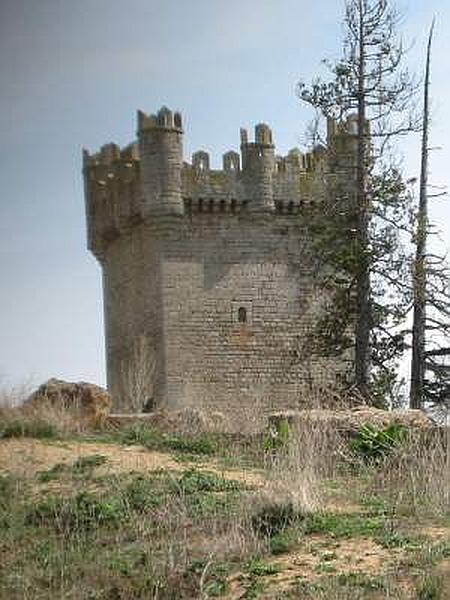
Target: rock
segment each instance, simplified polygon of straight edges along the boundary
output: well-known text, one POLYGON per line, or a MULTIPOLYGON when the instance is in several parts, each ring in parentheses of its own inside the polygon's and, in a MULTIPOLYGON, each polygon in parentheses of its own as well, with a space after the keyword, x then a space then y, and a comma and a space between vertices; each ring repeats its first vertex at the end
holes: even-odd
POLYGON ((178 410, 161 409, 150 413, 122 414, 110 414, 107 419, 107 424, 115 428, 121 428, 137 424, 142 424, 159 429, 161 431, 168 433, 181 433, 194 435, 206 433, 221 432, 225 429, 226 420, 224 415, 217 411, 208 411, 193 407, 188 407, 178 410))
POLYGON ((392 424, 399 424, 413 428, 428 429, 433 427, 435 423, 419 410, 401 410, 387 411, 367 406, 357 406, 350 409, 331 410, 327 409, 318 409, 294 411, 281 411, 268 415, 269 428, 278 431, 282 421, 287 421, 290 427, 307 423, 313 426, 321 424, 333 427, 338 431, 345 433, 355 432, 367 423, 379 428, 384 428, 392 424))
POLYGON ((36 409, 43 408, 51 408, 68 412, 76 419, 86 425, 96 427, 102 425, 111 411, 112 403, 111 397, 107 391, 101 387, 96 385, 84 382, 72 383, 52 378, 38 388, 26 401, 25 406, 36 409))

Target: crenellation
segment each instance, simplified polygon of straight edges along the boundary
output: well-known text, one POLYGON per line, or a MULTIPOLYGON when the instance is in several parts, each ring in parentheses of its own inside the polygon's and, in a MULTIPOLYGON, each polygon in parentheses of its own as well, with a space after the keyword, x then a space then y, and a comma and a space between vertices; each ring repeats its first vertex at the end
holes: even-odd
POLYGON ((235 177, 239 174, 240 170, 240 156, 237 152, 233 151, 229 151, 223 155, 223 170, 227 175, 235 177))
POLYGON ((266 407, 297 407, 301 393, 317 378, 330 380, 342 370, 342 361, 310 361, 308 365, 292 362, 292 353, 320 315, 323 298, 315 297, 312 275, 317 268, 312 233, 307 225, 310 208, 320 203, 328 182, 342 180, 350 190, 352 179, 347 168, 354 163, 354 121, 328 123, 327 146, 317 146, 307 154, 294 147, 286 156, 275 155, 272 130, 262 122, 254 128, 254 141, 249 141, 247 130, 240 129, 240 154, 232 149, 222 156, 222 169, 211 169, 209 154, 202 149, 193 153, 191 163, 184 160, 182 116, 164 107, 155 114, 137 113, 137 140, 122 148, 110 142, 93 154, 83 150, 88 245, 103 268, 108 386, 118 410, 129 410, 123 375, 124 363, 128 369, 137 343, 143 340, 156 361, 155 373, 148 387, 154 406, 176 407, 189 405, 227 407, 258 401, 266 407))

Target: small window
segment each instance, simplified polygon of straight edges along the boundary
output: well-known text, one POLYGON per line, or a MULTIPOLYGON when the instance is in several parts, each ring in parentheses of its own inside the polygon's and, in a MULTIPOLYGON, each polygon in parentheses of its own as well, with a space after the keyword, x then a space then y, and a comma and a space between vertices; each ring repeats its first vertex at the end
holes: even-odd
POLYGON ((247 321, 247 312, 246 308, 241 306, 238 310, 238 321, 241 323, 246 323, 247 321))

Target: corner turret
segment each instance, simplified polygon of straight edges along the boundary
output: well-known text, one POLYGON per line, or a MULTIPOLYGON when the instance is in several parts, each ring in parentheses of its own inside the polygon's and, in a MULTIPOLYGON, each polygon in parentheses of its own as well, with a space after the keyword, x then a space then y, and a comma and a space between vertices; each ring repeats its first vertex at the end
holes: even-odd
POLYGON ((255 128, 255 143, 248 143, 248 135, 246 129, 241 129, 242 176, 246 193, 250 201, 249 206, 250 210, 259 211, 273 211, 275 207, 273 195, 273 178, 275 167, 275 147, 273 143, 271 129, 265 124, 258 124, 255 128))
POLYGON ((164 106, 157 114, 149 116, 138 110, 138 127, 139 151, 141 162, 141 177, 144 201, 144 215, 151 214, 182 214, 183 210, 181 173, 183 159, 182 138, 183 140, 182 119, 180 113, 171 111, 164 106))

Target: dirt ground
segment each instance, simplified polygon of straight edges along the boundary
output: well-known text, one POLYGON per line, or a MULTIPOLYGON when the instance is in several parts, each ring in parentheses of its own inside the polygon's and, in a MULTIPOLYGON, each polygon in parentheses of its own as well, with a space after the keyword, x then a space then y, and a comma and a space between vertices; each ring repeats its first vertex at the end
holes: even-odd
POLYGON ((252 486, 262 486, 265 482, 263 475, 256 471, 223 469, 214 461, 209 462, 181 463, 176 461, 170 454, 157 451, 151 451, 141 446, 124 446, 117 444, 100 443, 76 441, 44 441, 27 438, 11 438, 0 442, 0 474, 10 473, 27 478, 34 478, 38 472, 50 469, 59 463, 70 465, 80 458, 92 455, 101 455, 106 458, 106 462, 95 469, 97 475, 155 471, 160 469, 180 471, 194 466, 198 469, 216 472, 226 478, 237 480, 252 486))
MULTIPOLYGON (((227 478, 241 481, 253 487, 257 494, 273 485, 273 481, 267 480, 262 472, 255 470, 225 469, 215 460, 191 463, 178 461, 168 453, 152 451, 140 446, 126 446, 118 444, 86 441, 67 441, 39 440, 24 438, 0 440, 0 475, 10 473, 33 481, 34 490, 50 490, 57 485, 62 492, 65 485, 61 482, 36 483, 36 473, 50 469, 58 464, 72 465, 78 458, 100 454, 107 459, 104 463, 95 467, 95 474, 99 476, 113 474, 156 471, 160 469, 178 471, 194 467, 201 470, 214 471, 227 478)), ((326 573, 361 574, 367 577, 381 575, 400 564, 405 551, 395 548, 384 548, 371 539, 356 536, 349 539, 333 539, 325 535, 310 535, 301 546, 294 550, 273 558, 272 562, 280 568, 278 573, 265 578, 266 590, 262 597, 270 599, 270 590, 276 590, 277 594, 287 592, 295 582, 302 581, 314 582, 326 573)), ((241 573, 231 576, 229 592, 224 598, 237 598, 246 597, 246 575, 241 573)), ((428 526, 419 532, 436 541, 450 540, 449 528, 428 526)), ((344 497, 330 500, 330 510, 352 512, 359 510, 357 505, 346 505, 344 497)), ((445 560, 439 567, 439 572, 445 583, 446 589, 450 589, 450 560, 445 560)))

